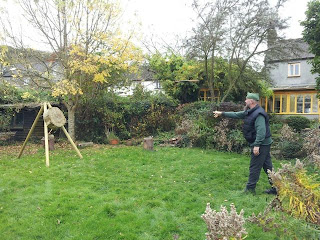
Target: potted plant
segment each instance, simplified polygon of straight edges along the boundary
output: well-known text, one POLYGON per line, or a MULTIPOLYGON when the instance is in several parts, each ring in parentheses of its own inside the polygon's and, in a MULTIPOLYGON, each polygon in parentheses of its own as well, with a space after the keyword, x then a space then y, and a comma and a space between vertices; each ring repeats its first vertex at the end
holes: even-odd
POLYGON ((107 139, 108 139, 109 144, 114 145, 120 144, 119 143, 119 138, 113 133, 115 132, 110 132, 108 135, 107 139))

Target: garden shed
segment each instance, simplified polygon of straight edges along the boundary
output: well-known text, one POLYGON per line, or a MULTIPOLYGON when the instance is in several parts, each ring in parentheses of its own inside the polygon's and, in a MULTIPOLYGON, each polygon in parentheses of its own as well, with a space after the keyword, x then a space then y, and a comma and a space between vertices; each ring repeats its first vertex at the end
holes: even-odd
MULTIPOLYGON (((18 141, 24 141, 34 121, 41 106, 41 103, 19 103, 17 104, 6 104, 0 105, 0 110, 6 110, 10 109, 14 110, 11 121, 10 125, 10 129, 11 133, 14 133, 13 140, 18 141)), ((41 139, 44 135, 44 129, 43 120, 42 115, 40 120, 37 124, 32 135, 33 136, 41 139)), ((54 104, 52 105, 58 106, 58 104, 54 104)))

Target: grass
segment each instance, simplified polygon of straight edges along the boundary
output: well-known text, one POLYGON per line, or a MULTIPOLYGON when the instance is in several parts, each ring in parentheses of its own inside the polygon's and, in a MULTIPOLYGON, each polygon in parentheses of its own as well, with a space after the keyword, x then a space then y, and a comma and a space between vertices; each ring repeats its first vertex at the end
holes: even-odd
MULTIPOLYGON (((80 160, 72 150, 62 149, 51 152, 50 167, 45 167, 44 152, 39 145, 31 145, 21 159, 16 159, 16 149, 10 153, 0 152, 0 239, 158 239, 172 239, 177 235, 181 239, 205 239, 206 226, 200 215, 205 211, 206 204, 210 202, 212 208, 219 210, 221 205, 235 204, 238 212, 244 208, 245 217, 262 212, 273 197, 261 193, 269 187, 266 175, 262 173, 257 188, 257 196, 244 195, 242 191, 247 180, 249 161, 248 156, 197 149, 157 148, 154 152, 145 151, 138 147, 118 147, 112 148, 104 146, 81 150, 84 158, 80 160)), ((301 239, 313 239, 317 234, 315 230, 304 222, 279 213, 279 227, 265 233, 262 228, 250 223, 245 223, 248 234, 247 239, 286 239, 289 235, 301 239)), ((280 164, 275 161, 276 168, 280 164)))

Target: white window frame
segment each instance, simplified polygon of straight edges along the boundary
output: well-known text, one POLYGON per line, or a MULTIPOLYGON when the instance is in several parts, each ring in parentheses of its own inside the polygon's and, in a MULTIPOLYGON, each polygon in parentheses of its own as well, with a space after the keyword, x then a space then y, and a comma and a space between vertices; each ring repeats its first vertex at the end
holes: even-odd
POLYGON ((288 63, 288 77, 299 77, 301 72, 300 67, 300 62, 297 63, 297 62, 293 63, 288 63), (293 67, 293 73, 292 75, 290 69, 292 65, 293 67), (298 72, 299 73, 295 72, 296 68, 297 65, 298 67, 298 72))
POLYGON ((155 89, 161 89, 161 87, 160 80, 155 80, 155 89))

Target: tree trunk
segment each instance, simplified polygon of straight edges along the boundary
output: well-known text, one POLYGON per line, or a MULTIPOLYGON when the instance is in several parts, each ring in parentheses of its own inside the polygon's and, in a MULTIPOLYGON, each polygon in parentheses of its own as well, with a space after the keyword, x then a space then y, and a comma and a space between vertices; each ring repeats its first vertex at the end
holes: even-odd
POLYGON ((237 81, 238 81, 240 77, 238 75, 236 79, 232 79, 232 77, 229 77, 229 86, 227 90, 224 94, 223 98, 222 98, 220 103, 223 103, 227 97, 231 92, 232 88, 233 89, 236 82, 237 81))
POLYGON ((64 101, 63 102, 66 107, 68 111, 68 132, 73 141, 75 141, 75 117, 76 105, 73 101, 69 100, 68 102, 64 101))
POLYGON ((68 130, 69 134, 74 142, 75 140, 75 107, 73 107, 69 110, 68 108, 68 130))
POLYGON ((204 57, 204 61, 205 73, 206 80, 207 82, 209 78, 208 69, 208 57, 206 54, 204 57))
POLYGON ((214 101, 214 68, 215 56, 215 52, 214 50, 215 46, 214 46, 212 51, 211 62, 210 77, 208 82, 209 84, 209 88, 211 97, 211 101, 214 101))

